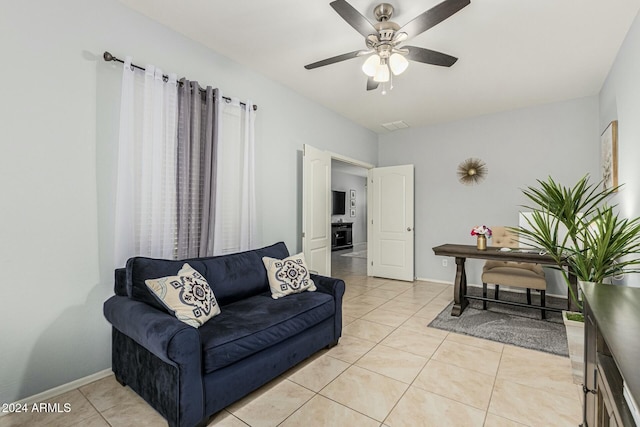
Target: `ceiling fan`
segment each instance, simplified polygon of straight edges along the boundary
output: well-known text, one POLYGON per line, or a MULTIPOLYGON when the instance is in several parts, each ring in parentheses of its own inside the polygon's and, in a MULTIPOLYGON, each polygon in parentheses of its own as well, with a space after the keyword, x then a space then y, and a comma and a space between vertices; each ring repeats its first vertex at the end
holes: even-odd
POLYGON ((345 0, 335 0, 329 4, 345 21, 365 37, 366 50, 358 50, 305 65, 308 70, 359 57, 369 56, 362 66, 362 70, 368 76, 366 90, 375 90, 382 82, 382 94, 386 94, 386 83, 392 79, 392 75, 398 75, 405 71, 408 66, 408 60, 441 66, 450 67, 456 62, 458 58, 439 52, 414 46, 399 46, 404 42, 422 33, 448 18, 466 6, 470 4, 470 0, 446 0, 414 18, 402 27, 390 20, 394 10, 393 6, 387 3, 381 3, 374 8, 373 12, 377 22, 374 25, 345 0))

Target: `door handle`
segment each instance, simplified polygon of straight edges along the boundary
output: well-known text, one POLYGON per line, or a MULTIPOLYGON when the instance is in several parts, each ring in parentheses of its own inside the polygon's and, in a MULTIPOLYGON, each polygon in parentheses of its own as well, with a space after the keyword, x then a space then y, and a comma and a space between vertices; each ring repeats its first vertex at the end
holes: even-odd
POLYGON ((411 227, 407 227, 407 231, 409 232, 413 230, 412 229, 411 227))

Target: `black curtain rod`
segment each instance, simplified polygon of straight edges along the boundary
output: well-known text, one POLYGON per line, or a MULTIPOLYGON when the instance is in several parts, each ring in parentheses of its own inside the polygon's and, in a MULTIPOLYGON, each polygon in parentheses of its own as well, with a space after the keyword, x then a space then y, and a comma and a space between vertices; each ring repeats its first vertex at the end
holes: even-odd
MULTIPOLYGON (((103 55, 103 59, 107 62, 113 61, 125 64, 124 61, 114 56, 106 50, 103 55)), ((146 71, 146 69, 135 64, 131 63, 130 65, 134 68, 138 69, 142 71, 146 71)), ((223 95, 223 99, 229 103, 232 99, 223 95)), ((168 82, 168 76, 163 73, 163 80, 168 82)), ((253 104, 253 110, 257 112, 257 105, 253 104)), ((200 92, 204 93, 207 92, 203 89, 200 89, 200 92)), ((246 104, 242 102, 239 103, 243 106, 246 106, 246 104)), ((181 85, 184 84, 180 81, 177 82, 181 85)))

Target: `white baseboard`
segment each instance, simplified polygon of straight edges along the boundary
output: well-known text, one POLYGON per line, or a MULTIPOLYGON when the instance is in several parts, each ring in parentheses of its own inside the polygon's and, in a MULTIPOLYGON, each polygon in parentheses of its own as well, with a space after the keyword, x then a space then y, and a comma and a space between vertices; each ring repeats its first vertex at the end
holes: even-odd
MULTIPOLYGON (((68 392, 106 377, 113 374, 110 368, 90 375, 53 388, 52 388, 14 403, 30 406, 36 403, 40 403, 64 393, 68 392)), ((0 412, 0 417, 8 414, 10 412, 0 412)))

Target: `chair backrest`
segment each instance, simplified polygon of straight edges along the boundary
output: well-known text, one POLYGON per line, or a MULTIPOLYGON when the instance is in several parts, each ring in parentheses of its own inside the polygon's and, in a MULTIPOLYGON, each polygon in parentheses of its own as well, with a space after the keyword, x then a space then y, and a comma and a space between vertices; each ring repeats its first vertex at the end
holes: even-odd
POLYGON ((511 231, 505 226, 495 226, 491 227, 492 232, 492 237, 490 240, 492 246, 501 247, 518 248, 519 246, 517 238, 517 234, 511 231))

